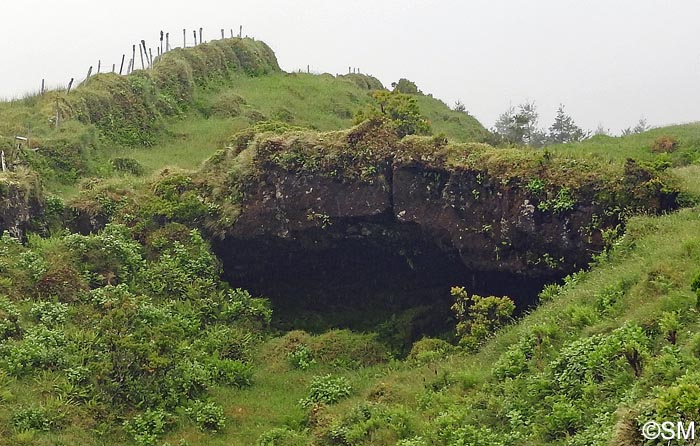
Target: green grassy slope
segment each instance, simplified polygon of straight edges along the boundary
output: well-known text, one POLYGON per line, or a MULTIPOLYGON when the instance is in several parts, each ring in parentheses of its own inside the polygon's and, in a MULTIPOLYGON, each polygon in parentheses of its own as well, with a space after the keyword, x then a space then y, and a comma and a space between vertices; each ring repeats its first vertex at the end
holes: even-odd
MULTIPOLYGON (((48 239, 32 235, 25 246, 6 236, 0 239, 0 444, 9 446, 100 445, 242 445, 279 446, 324 445, 430 446, 499 445, 642 445, 639 428, 646 420, 700 420, 700 313, 700 207, 690 207, 669 215, 633 217, 624 234, 590 268, 542 291, 540 306, 494 334, 475 352, 436 340, 418 341, 406 359, 392 358, 373 335, 336 331, 313 336, 301 332, 275 333, 268 328, 268 304, 220 282, 220 266, 197 230, 170 221, 178 214, 200 219, 211 211, 197 195, 191 170, 151 178, 147 175, 168 166, 194 170, 216 153, 201 175, 210 177, 212 188, 221 187, 213 173, 229 179, 253 165, 254 146, 276 138, 298 149, 297 156, 273 158, 280 162, 322 165, 332 141, 296 147, 294 141, 316 143, 327 135, 304 131, 259 137, 245 150, 216 151, 234 143, 232 135, 266 119, 322 130, 349 128, 355 111, 369 103, 368 78, 279 73, 270 61, 262 74, 243 56, 264 55, 264 46, 238 54, 215 48, 173 54, 169 70, 120 79, 109 76, 94 79, 69 98, 60 92, 0 105, 0 147, 11 151, 14 135, 31 135, 36 151, 23 151, 23 163, 43 173, 52 193, 75 194, 79 177, 112 177, 84 184, 87 206, 99 206, 108 217, 118 216, 128 226, 111 226, 99 235, 82 236, 58 231, 48 239), (235 70, 208 78, 207 51, 214 61, 236 54, 235 70), (127 175, 106 163, 115 158, 135 159, 145 172, 127 175), (119 114, 146 89, 153 100, 136 106, 144 115, 119 114), (69 120, 51 125, 57 102, 69 120), (162 76, 181 73, 185 83, 169 84, 162 76), (103 107, 106 95, 118 96, 118 100, 103 107), (157 86, 184 85, 184 90, 161 89, 157 86), (122 95, 112 87, 127 88, 131 93, 122 95), (139 125, 144 118, 154 126, 139 125)), ((476 144, 443 146, 438 139, 409 138, 400 143, 410 156, 429 160, 440 154, 449 165, 464 168, 486 166, 507 178, 518 173, 529 179, 547 163, 557 163, 549 171, 559 181, 615 181, 624 159, 634 158, 675 174, 690 203, 700 198, 700 124, 664 128, 622 138, 600 137, 539 152, 495 149, 476 144), (663 135, 678 141, 670 154, 652 152, 650 148, 663 135)), ((416 98, 435 130, 458 142, 480 140, 486 133, 476 121, 425 95, 416 98)), ((2 177, 1 192, 12 181, 29 184, 36 177, 22 172, 2 177)))
MULTIPOLYGON (((145 174, 167 166, 195 169, 206 159, 227 144, 233 134, 260 121, 278 121, 319 130, 337 130, 351 127, 356 112, 372 101, 370 89, 383 88, 376 79, 363 75, 332 76, 280 72, 274 54, 264 43, 247 39, 224 39, 185 50, 176 50, 166 54, 150 69, 122 77, 111 74, 95 75, 69 93, 54 91, 10 102, 0 102, 0 144, 13 164, 29 166, 40 172, 49 190, 68 198, 76 192, 74 185, 81 177, 103 177, 121 173, 111 163, 114 158, 132 158, 142 165, 145 174), (15 150, 15 135, 30 138, 22 150, 15 150)), ((435 133, 443 133, 455 142, 483 141, 489 134, 472 116, 454 111, 438 100, 422 95, 417 97, 423 112, 432 123, 435 133)))
POLYGON ((654 162, 660 158, 675 164, 681 163, 686 164, 697 161, 700 157, 700 123, 686 124, 657 128, 638 134, 615 137, 603 135, 597 135, 578 143, 549 146, 550 150, 567 153, 578 154, 586 154, 609 159, 618 159, 632 158, 654 162), (678 143, 671 153, 656 152, 652 151, 655 141, 667 136, 678 143))

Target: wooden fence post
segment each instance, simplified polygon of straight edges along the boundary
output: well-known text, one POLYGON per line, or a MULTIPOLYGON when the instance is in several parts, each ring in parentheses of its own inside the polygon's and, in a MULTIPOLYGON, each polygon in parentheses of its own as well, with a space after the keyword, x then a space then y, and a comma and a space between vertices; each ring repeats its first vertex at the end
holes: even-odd
POLYGON ((164 37, 164 33, 161 29, 160 34, 160 52, 157 54, 161 55, 163 52, 163 45, 164 37))
POLYGON ((231 38, 234 38, 234 33, 232 27, 230 30, 230 34, 231 38))
POLYGON ((169 33, 170 32, 166 33, 166 52, 169 52, 171 48, 170 49, 169 37, 169 33))
POLYGON ((98 64, 97 73, 99 74, 101 71, 101 60, 98 60, 98 64))
POLYGON ((243 26, 241 25, 240 24, 238 37, 241 38, 242 38, 242 32, 243 26))
POLYGON ((93 68, 94 67, 90 66, 85 80, 88 80, 90 77, 92 73, 93 68))
POLYGON ((67 92, 68 93, 70 93, 74 80, 74 78, 71 78, 71 79, 68 85, 67 92))
POLYGON ((132 45, 132 57, 131 70, 128 72, 130 72, 134 71, 135 65, 135 61, 136 61, 135 57, 135 53, 136 45, 132 45))
POLYGON ((125 54, 123 54, 121 61, 120 67, 119 74, 122 75, 124 64, 125 58, 125 54))
POLYGON ((200 27, 199 30, 199 42, 200 44, 204 43, 203 38, 203 28, 200 27))
POLYGON ((142 69, 145 69, 144 58, 143 52, 143 48, 140 44, 139 46, 140 56, 141 59, 142 69))
POLYGON ((183 48, 184 48, 188 47, 186 45, 186 29, 183 29, 183 48))
POLYGON ((197 31, 195 30, 193 30, 194 40, 194 45, 197 46, 197 31))
POLYGON ((43 95, 45 91, 45 79, 42 79, 41 88, 41 94, 43 95))
POLYGON ((221 32, 221 38, 222 40, 225 39, 224 30, 222 27, 221 32))
POLYGON ((149 68, 152 68, 153 66, 153 59, 152 50, 153 49, 149 48, 149 60, 150 58, 149 64, 149 68))
POLYGON ((112 68, 112 73, 115 73, 116 69, 116 65, 117 64, 113 63, 112 68))

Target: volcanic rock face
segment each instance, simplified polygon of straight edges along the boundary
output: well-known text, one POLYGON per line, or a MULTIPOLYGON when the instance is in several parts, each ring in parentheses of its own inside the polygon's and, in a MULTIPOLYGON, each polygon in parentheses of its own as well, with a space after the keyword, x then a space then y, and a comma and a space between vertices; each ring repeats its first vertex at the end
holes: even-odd
MULTIPOLYGON (((408 269, 424 276, 451 272, 456 284, 472 273, 503 273, 508 275, 544 279, 564 275, 586 265, 591 254, 602 249, 601 233, 588 229, 596 210, 593 205, 582 205, 563 216, 539 211, 524 190, 508 187, 480 172, 472 171, 453 172, 416 166, 395 164, 389 166, 370 181, 332 178, 320 175, 290 173, 280 169, 269 170, 247 198, 240 217, 217 249, 230 271, 239 279, 249 275, 262 276, 281 269, 280 263, 285 256, 311 259, 318 256, 336 264, 347 256, 351 245, 367 252, 366 263, 377 264, 381 256, 401 259, 408 269)), ((309 261, 308 268, 333 268, 329 263, 309 261)))
POLYGON ((220 156, 205 183, 217 173, 231 183, 215 183, 234 193, 213 199, 216 203, 234 196, 237 213, 214 246, 232 283, 272 297, 300 290, 302 294, 333 296, 365 295, 377 292, 376 283, 385 287, 388 294, 410 294, 420 288, 449 290, 449 286, 466 285, 470 292, 496 294, 531 300, 543 284, 587 266, 593 255, 603 249, 602 231, 618 227, 627 211, 657 212, 673 207, 676 202, 661 178, 632 162, 615 166, 591 160, 552 157, 545 152, 496 149, 481 144, 450 145, 437 139, 398 139, 381 126, 368 124, 343 132, 320 134, 305 132, 258 137, 239 155, 220 156))

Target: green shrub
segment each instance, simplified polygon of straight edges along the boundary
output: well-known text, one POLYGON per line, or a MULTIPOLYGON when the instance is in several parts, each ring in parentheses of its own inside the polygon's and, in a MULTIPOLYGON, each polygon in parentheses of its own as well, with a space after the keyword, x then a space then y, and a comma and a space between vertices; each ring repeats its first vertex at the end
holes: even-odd
POLYGON ((0 367, 13 376, 23 376, 43 370, 63 368, 67 359, 67 341, 63 331, 53 330, 40 325, 27 329, 22 340, 14 341, 0 345, 0 367))
POLYGON ((212 432, 217 432, 225 428, 226 424, 226 419, 223 408, 215 403, 211 402, 195 401, 185 411, 188 416, 197 424, 200 429, 212 432))
POLYGON ((133 239, 131 230, 124 225, 112 224, 107 224, 99 234, 86 236, 78 234, 72 234, 65 237, 65 242, 70 251, 78 256, 84 268, 84 273, 93 286, 112 285, 137 276, 144 267, 143 250, 141 245, 133 239))
POLYGON ((623 298, 627 288, 621 284, 616 285, 605 288, 595 295, 596 303, 596 308, 601 315, 609 315, 613 312, 615 307, 621 300, 623 298))
POLYGON ((457 318, 457 334, 460 338, 460 344, 471 349, 476 349, 487 337, 510 321, 515 308, 514 302, 509 297, 497 297, 493 296, 483 297, 476 295, 469 296, 465 289, 461 287, 452 287, 451 292, 455 302, 451 307, 457 318))
POLYGON ((540 302, 547 302, 553 300, 560 295, 563 289, 564 288, 557 284, 547 284, 538 295, 540 302))
POLYGON ((22 408, 14 411, 11 418, 12 425, 15 430, 19 432, 31 430, 42 431, 51 431, 62 427, 65 417, 60 411, 44 406, 29 406, 31 407, 22 408))
POLYGON ((302 434, 285 427, 286 428, 274 428, 261 434, 257 441, 257 446, 306 446, 308 442, 305 436, 302 434))
POLYGON ((459 446, 463 445, 478 446, 505 446, 506 437, 492 431, 488 426, 476 426, 469 422, 468 409, 457 406, 455 406, 443 412, 435 419, 432 433, 433 439, 430 444, 445 446, 459 446))
POLYGON ((418 103, 415 97, 397 91, 391 92, 379 90, 372 93, 375 102, 357 113, 355 117, 355 125, 364 121, 378 119, 387 122, 400 138, 409 135, 426 135, 431 133, 430 123, 421 113, 418 103))
POLYGON ((300 405, 305 408, 311 407, 316 404, 334 404, 350 395, 352 388, 346 377, 336 377, 329 375, 314 377, 310 386, 307 397, 299 401, 300 405))
POLYGON ((696 304, 696 308, 700 309, 700 273, 698 273, 693 279, 691 283, 691 290, 695 292, 697 296, 696 304))
POLYGON ((455 350, 454 346, 441 339, 431 338, 424 338, 414 343, 408 356, 409 359, 420 363, 427 363, 444 358, 455 350))
POLYGON ((136 176, 140 176, 144 173, 144 169, 142 165, 136 160, 132 158, 126 158, 123 157, 119 158, 115 158, 110 160, 110 164, 115 171, 129 173, 136 176))
POLYGON ((584 427, 584 417, 582 410, 565 397, 556 396, 558 397, 552 397, 552 401, 548 401, 549 411, 544 418, 544 422, 541 428, 545 437, 549 440, 553 440, 570 437, 576 434, 576 432, 584 427))
POLYGON ((239 388, 248 387, 252 384, 252 376, 253 374, 252 367, 239 361, 214 358, 208 361, 211 375, 214 381, 218 383, 239 388))
POLYGON ((356 406, 346 415, 342 419, 330 426, 326 434, 334 444, 347 444, 352 445, 381 443, 380 439, 399 439, 412 437, 416 434, 411 412, 403 405, 388 406, 383 404, 363 403, 356 406))
POLYGON ((168 422, 169 414, 161 409, 148 409, 142 414, 134 416, 132 419, 124 422, 124 429, 131 437, 137 446, 156 446, 160 437, 165 433, 168 422))
POLYGON ((291 366, 298 369, 306 370, 316 362, 311 351, 306 345, 297 345, 294 349, 287 354, 287 359, 291 366))
POLYGON ((700 419, 700 373, 693 371, 688 371, 685 375, 678 379, 675 384, 669 387, 659 389, 658 393, 659 395, 655 403, 655 410, 656 414, 660 420, 683 420, 694 421, 700 419))
POLYGON ((538 178, 534 178, 529 181, 525 187, 533 196, 538 197, 544 196, 546 189, 547 184, 546 180, 538 178))
POLYGON ((69 306, 63 303, 45 302, 36 302, 30 309, 30 314, 34 320, 43 324, 48 328, 52 328, 65 323, 67 319, 69 310, 69 306))
POLYGON ((676 346, 678 332, 681 328, 681 322, 679 318, 679 314, 676 312, 663 312, 660 319, 659 323, 659 327, 669 343, 676 346))
POLYGON ((22 332, 19 324, 20 317, 20 313, 16 306, 5 296, 0 296, 0 341, 17 336, 22 332))

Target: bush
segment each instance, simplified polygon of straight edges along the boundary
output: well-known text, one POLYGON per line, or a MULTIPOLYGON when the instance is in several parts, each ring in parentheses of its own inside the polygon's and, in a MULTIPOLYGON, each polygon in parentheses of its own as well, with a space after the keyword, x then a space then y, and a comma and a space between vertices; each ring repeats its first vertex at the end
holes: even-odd
POLYGON ((217 432, 225 428, 226 422, 223 408, 215 403, 209 402, 196 401, 189 407, 185 411, 188 416, 198 425, 200 429, 212 432, 217 432))
POLYGON ((563 287, 557 284, 547 284, 538 295, 540 302, 547 302, 553 300, 560 295, 563 290, 563 287))
POLYGON ((258 438, 257 445, 260 446, 306 446, 308 443, 304 435, 301 434, 288 428, 274 428, 264 433, 258 438))
POLYGON ((470 349, 476 349, 487 337, 510 321, 515 308, 514 302, 509 297, 497 297, 493 296, 483 297, 476 295, 469 296, 463 287, 452 287, 451 293, 456 302, 451 307, 457 318, 457 335, 461 338, 459 343, 470 349))
POLYGON ((651 147, 651 151, 655 153, 670 153, 676 150, 679 144, 676 138, 672 136, 664 135, 656 138, 651 147))
POLYGON ((16 410, 13 414, 11 420, 14 429, 19 432, 31 430, 44 431, 49 431, 61 428, 65 417, 59 411, 43 406, 33 406, 16 410))
POLYGON ((655 407, 655 411, 659 420, 696 420, 700 419, 700 373, 693 371, 689 371, 672 386, 665 389, 660 394, 656 401, 655 407))
POLYGON ((0 296, 0 341, 17 336, 22 332, 19 324, 20 314, 19 310, 16 307, 7 297, 0 296))
POLYGON ((63 368, 66 361, 66 351, 67 341, 63 332, 49 329, 40 325, 27 329, 24 338, 20 341, 14 341, 0 346, 0 367, 13 376, 22 376, 42 370, 47 370, 63 368))
POLYGON ((299 403, 302 407, 307 408, 316 404, 334 404, 350 395, 352 388, 346 377, 335 377, 329 374, 324 376, 318 376, 313 378, 307 397, 302 399, 299 403))
POLYGON ((161 409, 148 409, 142 414, 136 416, 129 420, 124 422, 124 429, 132 438, 137 446, 155 446, 158 442, 158 438, 162 436, 165 432, 169 415, 161 409))
POLYGON ((144 173, 144 169, 142 165, 136 160, 132 158, 115 158, 110 160, 110 164, 115 171, 129 173, 136 176, 140 176, 144 173))
POLYGON ((303 370, 307 370, 311 365, 315 363, 311 350, 305 345, 297 345, 296 348, 287 354, 287 359, 291 366, 295 368, 303 370))
POLYGON ((235 360, 217 359, 216 358, 209 360, 208 365, 209 366, 211 375, 215 382, 226 385, 233 386, 238 388, 249 387, 252 383, 252 375, 253 375, 251 366, 235 360))
POLYGON ((409 359, 420 363, 426 363, 443 358, 455 350, 454 346, 441 339, 431 338, 424 338, 414 343, 408 356, 409 359))
POLYGON ((66 321, 68 316, 69 306, 63 303, 45 302, 38 302, 33 304, 30 310, 30 314, 34 320, 43 324, 49 328, 64 324, 66 321))

